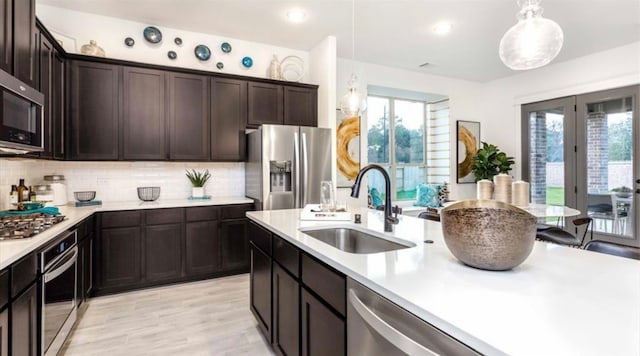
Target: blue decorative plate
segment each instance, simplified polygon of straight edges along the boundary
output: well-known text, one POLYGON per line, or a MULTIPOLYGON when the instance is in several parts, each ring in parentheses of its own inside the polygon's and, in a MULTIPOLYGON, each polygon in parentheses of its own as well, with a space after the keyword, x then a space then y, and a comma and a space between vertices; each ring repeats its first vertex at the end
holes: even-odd
POLYGON ((221 50, 225 53, 230 53, 232 50, 232 46, 227 42, 223 42, 221 45, 221 50))
POLYGON ((177 53, 174 51, 169 51, 167 54, 169 59, 175 60, 177 57, 177 53))
POLYGON ((129 47, 133 47, 135 43, 135 40, 133 38, 129 37, 126 37, 124 41, 125 45, 129 47))
POLYGON ((217 68, 219 69, 223 69, 224 67, 224 63, 222 62, 218 62, 216 65, 217 68))
POLYGON ((251 57, 250 57, 247 56, 242 58, 242 65, 247 68, 248 68, 252 67, 253 63, 253 61, 251 57))
POLYGON ((144 29, 143 33, 144 37, 148 42, 156 44, 162 41, 162 35, 161 31, 157 28, 153 26, 149 26, 144 29))
POLYGON ((195 55, 199 60, 206 61, 210 59, 211 53, 210 49, 205 45, 197 45, 194 50, 195 55))

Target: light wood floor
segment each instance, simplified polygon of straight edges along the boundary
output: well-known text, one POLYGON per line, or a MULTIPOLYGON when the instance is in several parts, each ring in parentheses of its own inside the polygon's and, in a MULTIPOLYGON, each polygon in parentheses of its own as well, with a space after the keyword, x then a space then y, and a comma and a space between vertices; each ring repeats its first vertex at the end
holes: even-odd
POLYGON ((90 299, 86 311, 62 349, 61 355, 106 355, 111 356, 128 355, 273 355, 259 331, 255 320, 249 309, 249 274, 242 275, 144 290, 90 299))

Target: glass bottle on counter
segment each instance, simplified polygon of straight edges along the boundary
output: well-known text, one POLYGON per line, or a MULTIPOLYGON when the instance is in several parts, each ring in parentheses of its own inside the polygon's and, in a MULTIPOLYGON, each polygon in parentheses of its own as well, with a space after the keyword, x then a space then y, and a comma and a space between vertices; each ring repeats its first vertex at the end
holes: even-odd
POLYGON ((18 202, 30 201, 29 200, 29 189, 25 186, 24 182, 25 180, 20 178, 19 183, 19 184, 17 188, 18 194, 18 202))
POLYGON ((34 202, 37 200, 36 197, 36 193, 33 186, 29 186, 29 194, 28 192, 29 201, 34 202))
POLYGON ((18 198, 18 192, 17 185, 12 185, 10 195, 10 204, 17 204, 19 199, 18 198))

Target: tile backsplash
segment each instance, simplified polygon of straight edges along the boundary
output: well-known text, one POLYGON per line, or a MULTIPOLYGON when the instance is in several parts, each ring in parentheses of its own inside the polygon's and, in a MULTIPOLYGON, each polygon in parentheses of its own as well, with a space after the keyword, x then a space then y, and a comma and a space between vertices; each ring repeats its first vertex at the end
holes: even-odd
POLYGON ((147 186, 161 186, 160 199, 184 199, 191 195, 191 186, 185 175, 185 169, 203 171, 207 168, 213 176, 206 186, 206 194, 214 196, 245 196, 244 175, 244 163, 171 162, 65 162, 24 159, 13 159, 0 158, 0 209, 9 209, 9 194, 12 184, 18 184, 19 178, 25 178, 26 186, 44 183, 43 175, 60 174, 65 175, 68 199, 74 202, 73 191, 97 191, 96 198, 103 201, 125 201, 138 200, 136 187, 147 186))

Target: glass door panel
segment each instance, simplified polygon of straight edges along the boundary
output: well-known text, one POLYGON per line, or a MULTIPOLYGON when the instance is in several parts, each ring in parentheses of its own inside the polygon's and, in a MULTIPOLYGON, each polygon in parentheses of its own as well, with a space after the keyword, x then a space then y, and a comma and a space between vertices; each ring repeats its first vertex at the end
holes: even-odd
POLYGON ((625 244, 638 245, 638 204, 635 191, 640 185, 635 182, 640 176, 638 172, 638 105, 637 101, 640 85, 578 96, 577 112, 578 120, 579 163, 578 171, 581 178, 578 183, 579 199, 579 208, 593 218, 594 239, 600 239, 625 244))
MULTIPOLYGON (((531 191, 531 202, 541 204, 575 206, 575 182, 574 178, 575 158, 573 148, 575 140, 574 129, 575 117, 574 112, 575 98, 563 98, 537 103, 523 105, 522 109, 523 125, 523 178, 530 183, 531 191)), ((562 222, 555 218, 550 218, 543 222, 550 224, 561 224, 562 222)))

